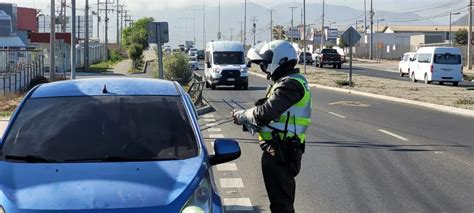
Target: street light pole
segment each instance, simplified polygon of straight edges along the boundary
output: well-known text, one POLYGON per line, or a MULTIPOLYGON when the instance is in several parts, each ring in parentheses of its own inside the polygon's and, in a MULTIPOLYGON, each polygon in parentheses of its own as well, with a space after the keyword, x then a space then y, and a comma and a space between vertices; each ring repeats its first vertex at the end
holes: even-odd
MULTIPOLYGON (((376 32, 376 38, 377 36, 376 41, 378 42, 376 42, 378 46, 379 40, 379 34, 378 36, 379 32, 379 22, 381 21, 385 21, 385 19, 378 19, 376 20, 377 24, 377 28, 375 34, 376 32)), ((378 48, 377 46, 377 49, 381 49, 376 52, 379 52, 379 58, 380 60, 381 51, 383 51, 382 48, 378 48)))
POLYGON ((55 77, 55 71, 56 73, 55 66, 55 22, 56 17, 55 16, 55 0, 51 0, 51 10, 50 33, 50 79, 54 81, 55 77))
POLYGON ((246 47, 246 27, 247 11, 247 0, 244 0, 244 14, 243 29, 243 40, 244 50, 246 47))
POLYGON ((370 0, 370 8, 371 6, 370 13, 370 27, 371 31, 370 38, 370 43, 369 48, 370 46, 369 57, 372 61, 373 59, 373 33, 374 35, 373 27, 373 23, 374 25, 373 20, 374 16, 373 5, 373 0, 370 0))
POLYGON ((219 0, 218 11, 218 34, 217 36, 219 41, 221 38, 221 5, 220 0, 219 0))
POLYGON ((207 49, 206 48, 206 22, 205 18, 206 14, 206 0, 204 0, 203 5, 203 50, 207 49))
POLYGON ((76 47, 75 49, 76 43, 76 0, 71 0, 71 43, 70 56, 71 54, 70 63, 71 74, 70 78, 75 80, 76 76, 76 47))
POLYGON ((324 38, 324 26, 325 10, 325 0, 323 0, 322 7, 322 19, 321 34, 321 39, 320 50, 324 49, 323 48, 324 42, 325 39, 324 38))
MULTIPOLYGON (((307 1, 303 0, 303 45, 304 45, 303 49, 304 54, 306 54, 307 50, 306 39, 306 2, 307 1)), ((304 65, 304 74, 306 74, 306 55, 304 55, 303 59, 304 65)))
POLYGON ((266 10, 270 12, 270 40, 268 41, 272 41, 273 39, 273 14, 272 16, 274 10, 275 11, 274 9, 273 9, 269 9, 271 10, 266 10))
POLYGON ((291 32, 291 42, 293 45, 293 36, 294 20, 294 15, 293 17, 294 13, 294 9, 298 7, 296 7, 292 6, 294 7, 289 7, 291 10, 291 15, 292 13, 291 18, 292 16, 291 21, 291 28, 289 32, 291 32))
POLYGON ((461 13, 459 12, 454 12, 456 13, 450 12, 449 25, 449 42, 452 47, 453 42, 452 44, 452 15, 458 15, 461 13))
POLYGON ((84 51, 84 71, 87 72, 89 71, 89 0, 86 0, 85 3, 85 32, 84 51))

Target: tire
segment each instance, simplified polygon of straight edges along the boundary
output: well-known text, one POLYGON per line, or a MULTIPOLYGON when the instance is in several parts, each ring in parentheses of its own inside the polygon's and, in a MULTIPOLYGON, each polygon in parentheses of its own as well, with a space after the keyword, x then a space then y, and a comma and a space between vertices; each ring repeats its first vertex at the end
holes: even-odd
POLYGON ((333 64, 333 67, 334 69, 338 67, 337 66, 336 64, 333 64))
POLYGON ((243 91, 244 90, 248 90, 248 84, 246 84, 242 86, 243 91))
POLYGON ((216 90, 216 85, 215 84, 211 84, 213 85, 209 85, 211 86, 211 90, 216 90))
POLYGON ((441 81, 440 80, 439 85, 444 85, 444 83, 445 82, 441 81))
POLYGON ((428 81, 428 78, 426 73, 424 76, 424 83, 427 84, 431 84, 431 81, 428 81))
POLYGON ((337 67, 337 69, 341 69, 342 68, 342 64, 338 64, 337 67))
POLYGON ((320 68, 323 68, 323 64, 321 62, 319 65, 320 68))
POLYGON ((205 84, 205 86, 206 88, 210 88, 211 87, 208 81, 206 79, 205 84))
POLYGON ((400 68, 399 73, 400 71, 400 77, 404 77, 404 74, 400 68))
POLYGON ((453 84, 452 82, 453 86, 458 86, 459 84, 459 82, 453 82, 453 84))
POLYGON ((413 71, 410 77, 412 81, 412 82, 416 83, 418 81, 415 79, 415 75, 413 71))

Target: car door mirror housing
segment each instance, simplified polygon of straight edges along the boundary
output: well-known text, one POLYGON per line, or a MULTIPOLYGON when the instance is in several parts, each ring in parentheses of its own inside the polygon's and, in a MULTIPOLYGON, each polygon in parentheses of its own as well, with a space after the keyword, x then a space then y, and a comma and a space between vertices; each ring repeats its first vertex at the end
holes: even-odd
POLYGON ((240 147, 237 142, 237 141, 230 139, 216 139, 214 143, 214 150, 215 154, 209 157, 209 161, 211 165, 215 165, 225 163, 236 159, 240 157, 241 153, 240 147))

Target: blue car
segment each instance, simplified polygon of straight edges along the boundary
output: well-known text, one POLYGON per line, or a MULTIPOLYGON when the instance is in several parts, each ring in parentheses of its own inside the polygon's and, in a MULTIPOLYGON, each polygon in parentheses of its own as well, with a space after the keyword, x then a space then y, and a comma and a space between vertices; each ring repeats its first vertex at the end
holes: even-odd
POLYGON ((214 182, 211 166, 237 159, 240 155, 240 148, 236 141, 228 139, 217 139, 214 144, 214 155, 209 155, 200 131, 197 114, 190 98, 180 85, 175 82, 148 79, 104 78, 96 79, 65 81, 40 85, 30 91, 16 110, 0 142, 0 212, 12 213, 23 212, 72 212, 76 213, 103 212, 109 213, 126 212, 156 213, 161 212, 223 212, 221 200, 214 182))

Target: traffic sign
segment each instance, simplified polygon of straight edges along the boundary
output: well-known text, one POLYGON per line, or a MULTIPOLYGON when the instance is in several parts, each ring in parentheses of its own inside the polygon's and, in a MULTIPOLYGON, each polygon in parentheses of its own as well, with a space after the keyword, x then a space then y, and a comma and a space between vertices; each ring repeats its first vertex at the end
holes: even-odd
POLYGON ((347 45, 351 47, 355 45, 360 39, 361 37, 359 33, 351 26, 343 33, 341 37, 343 38, 347 45))
POLYGON ((168 43, 169 41, 169 35, 168 22, 151 22, 153 23, 148 23, 147 27, 148 35, 148 43, 158 43, 158 38, 160 38, 160 43, 168 43), (158 35, 159 32, 159 37, 158 35))

